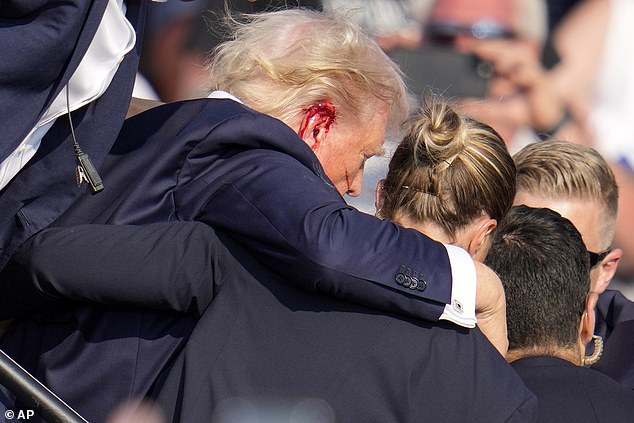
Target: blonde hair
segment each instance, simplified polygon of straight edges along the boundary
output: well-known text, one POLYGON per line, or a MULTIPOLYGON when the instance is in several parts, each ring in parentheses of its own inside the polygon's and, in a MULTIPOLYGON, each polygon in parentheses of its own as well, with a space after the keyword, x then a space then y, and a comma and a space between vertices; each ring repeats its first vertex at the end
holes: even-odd
POLYGON ((419 114, 411 120, 409 132, 398 146, 390 163, 388 174, 384 183, 384 201, 379 213, 380 217, 394 218, 402 214, 419 221, 431 221, 440 225, 448 235, 454 238, 457 230, 465 226, 486 212, 492 218, 500 221, 511 207, 515 192, 515 166, 504 142, 494 129, 477 121, 460 116, 447 104, 438 100, 426 99, 419 114))
POLYGON ((581 200, 594 200, 604 207, 606 215, 604 233, 607 237, 605 242, 610 243, 614 233, 614 227, 618 206, 618 189, 613 172, 603 157, 595 150, 589 147, 564 141, 553 140, 539 143, 530 144, 514 155, 517 171, 517 181, 518 189, 536 195, 549 198, 567 198, 581 200))
POLYGON ((343 16, 333 15, 302 9, 292 9, 259 14, 243 15, 245 22, 230 19, 231 38, 217 47, 209 63, 212 82, 211 89, 229 91, 254 109, 277 118, 288 124, 296 121, 308 107, 325 100, 332 102, 337 111, 337 118, 348 113, 358 118, 360 114, 371 115, 377 100, 390 104, 393 126, 401 123, 407 117, 407 101, 406 90, 400 70, 385 54, 359 27, 343 16))

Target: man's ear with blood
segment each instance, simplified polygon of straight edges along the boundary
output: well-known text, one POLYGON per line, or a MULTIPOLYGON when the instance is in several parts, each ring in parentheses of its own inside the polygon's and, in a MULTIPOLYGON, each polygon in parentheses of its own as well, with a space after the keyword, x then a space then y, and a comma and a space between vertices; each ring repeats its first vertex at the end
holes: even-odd
POLYGON ((313 152, 320 148, 321 143, 325 140, 336 118, 336 112, 335 108, 330 102, 324 101, 313 105, 305 109, 298 134, 311 149, 313 152))

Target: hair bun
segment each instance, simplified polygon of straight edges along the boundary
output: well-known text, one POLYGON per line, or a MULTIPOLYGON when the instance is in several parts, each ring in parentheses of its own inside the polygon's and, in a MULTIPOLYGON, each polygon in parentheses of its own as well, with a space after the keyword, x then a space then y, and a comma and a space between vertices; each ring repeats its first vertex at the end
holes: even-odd
POLYGON ((417 157, 426 157, 433 162, 437 163, 444 162, 449 166, 456 156, 465 149, 467 141, 466 126, 462 117, 458 115, 454 109, 446 103, 435 100, 426 99, 421 108, 421 112, 413 123, 412 133, 413 137, 411 137, 417 157))

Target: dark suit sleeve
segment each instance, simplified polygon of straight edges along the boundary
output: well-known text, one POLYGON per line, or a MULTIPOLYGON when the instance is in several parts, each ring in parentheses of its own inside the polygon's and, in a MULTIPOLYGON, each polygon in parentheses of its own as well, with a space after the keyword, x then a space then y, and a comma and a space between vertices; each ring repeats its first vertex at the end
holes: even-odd
POLYGON ((629 389, 634 390, 634 320, 630 320, 622 322, 615 328, 610 337, 605 344, 605 348, 603 354, 598 362, 591 367, 607 375, 629 389))
POLYGON ((595 334, 602 336, 605 343, 605 348, 601 358, 592 368, 606 374, 628 388, 634 390, 634 303, 617 290, 607 290, 600 295, 596 310, 596 319, 595 334))
POLYGON ((627 321, 634 320, 634 303, 628 299, 620 292, 616 290, 609 289, 600 294, 596 309, 597 310, 596 321, 595 334, 602 336, 604 338, 608 338, 613 330, 621 323, 627 321))
POLYGON ((103 0, 85 1, 73 0, 62 2, 53 2, 42 0, 3 0, 0 7, 0 50, 2 57, 0 65, 0 125, 5 128, 0 144, 0 163, 18 145, 35 125, 42 114, 69 79, 80 61, 72 55, 77 54, 79 59, 83 56, 96 30, 107 3, 103 0))
MULTIPOLYGON (((291 283, 299 285, 310 292, 318 292, 381 310, 404 314, 433 321, 437 320, 451 299, 452 277, 447 251, 444 247, 419 233, 359 212, 346 204, 325 175, 317 159, 303 142, 281 122, 253 112, 241 111, 236 117, 224 118, 220 124, 208 124, 228 109, 218 102, 209 102, 209 114, 201 113, 183 127, 175 128, 172 121, 159 134, 169 133, 169 144, 182 143, 193 146, 184 157, 178 156, 178 172, 161 172, 176 176, 176 181, 161 195, 170 208, 159 215, 143 215, 159 208, 147 206, 156 203, 155 197, 148 198, 148 185, 138 183, 127 186, 140 192, 127 194, 125 210, 117 209, 108 223, 125 224, 170 218, 182 221, 199 221, 219 230, 248 249, 257 259, 291 283)), ((61 286, 67 280, 57 276, 59 298, 100 300, 86 293, 91 289, 109 291, 92 283, 82 288, 80 295, 61 286)), ((148 301, 141 289, 153 289, 150 283, 130 284, 138 291, 128 296, 121 289, 119 298, 129 304, 137 300, 143 305, 148 301)), ((159 287, 189 282, 176 280, 169 271, 156 274, 159 287)), ((143 276, 143 268, 129 266, 119 270, 131 281, 143 276)), ((109 207, 98 196, 94 196, 98 210, 109 207)), ((173 307, 174 302, 164 301, 151 304, 173 307)), ((164 159, 174 163, 176 159, 163 151, 164 159)), ((86 266, 86 272, 92 279, 91 266, 86 266)), ((117 266, 102 264, 100 268, 107 269, 117 266)), ((180 105, 184 107, 199 104, 194 102, 180 105)), ((113 283, 102 275, 100 281, 113 283)), ((191 294, 191 288, 184 288, 182 292, 191 294)), ((124 249, 125 236, 118 247, 124 249)), ((198 265, 191 260, 192 270, 198 265)), ((145 268, 153 267, 146 261, 145 268)), ((177 303, 181 311, 184 305, 177 303)))
POLYGON ((221 281, 220 264, 224 250, 218 250, 218 241, 213 230, 205 224, 191 222, 154 224, 141 226, 89 225, 66 228, 53 228, 45 229, 29 239, 14 256, 0 275, 1 290, 4 294, 0 299, 0 319, 37 310, 62 300, 88 301, 104 304, 133 305, 157 309, 167 309, 200 314, 212 300, 216 287, 221 281))
POLYGON ((389 311, 398 312, 430 320, 437 320, 451 299, 451 271, 446 248, 414 230, 409 230, 360 212, 346 204, 323 173, 316 157, 312 163, 302 162, 291 155, 271 148, 240 148, 246 139, 280 137, 279 144, 308 149, 291 130, 276 120, 251 116, 240 116, 215 128, 208 138, 221 140, 230 147, 217 152, 217 144, 201 142, 190 154, 189 166, 183 169, 174 197, 179 217, 185 220, 198 220, 229 233, 275 271, 312 292, 321 292, 343 299, 389 311), (400 275, 416 278, 419 282, 416 286, 403 284, 400 275))

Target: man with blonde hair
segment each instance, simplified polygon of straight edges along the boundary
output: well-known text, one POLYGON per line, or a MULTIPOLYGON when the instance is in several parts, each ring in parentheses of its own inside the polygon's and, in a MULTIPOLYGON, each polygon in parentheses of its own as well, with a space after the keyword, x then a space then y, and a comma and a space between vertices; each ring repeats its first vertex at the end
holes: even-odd
MULTIPOLYGON (((473 262, 464 250, 435 242, 417 232, 365 215, 346 205, 342 194, 359 194, 365 160, 381 152, 387 128, 405 116, 405 89, 399 70, 370 38, 345 19, 302 10, 291 10, 251 16, 248 23, 235 23, 233 38, 218 49, 210 67, 216 91, 207 99, 165 105, 128 119, 103 168, 103 177, 114 182, 100 196, 86 196, 56 222, 57 227, 88 223, 127 225, 177 221, 199 221, 218 229, 228 240, 239 244, 268 269, 312 293, 320 293, 388 312, 434 321, 447 320, 472 328, 479 310, 479 326, 502 353, 506 348, 504 298, 499 279, 485 266, 473 262)), ((162 226, 140 227, 144 236, 130 235, 136 228, 92 225, 44 232, 21 251, 27 266, 45 265, 40 272, 27 269, 28 276, 36 275, 35 285, 9 283, 11 275, 2 275, 2 318, 60 297, 109 304, 119 303, 202 315, 216 293, 206 278, 217 273, 216 260, 202 259, 199 273, 183 263, 184 248, 192 248, 190 229, 180 238, 178 227, 171 227, 169 238, 160 233, 162 226), (153 245, 168 240, 178 248, 163 248, 156 262, 148 262, 142 251, 157 252, 153 245), (29 257, 29 247, 37 247, 37 257, 29 257), (93 263, 109 271, 94 273, 93 263), (114 256, 125 258, 123 263, 112 262, 114 256), (161 269, 147 278, 149 269, 161 269), (54 236, 66 230, 69 236, 54 236)), ((146 392, 151 373, 164 364, 165 353, 178 349, 186 336, 166 336, 166 328, 143 324, 139 342, 130 345, 110 333, 117 327, 109 324, 107 334, 90 332, 105 329, 95 325, 76 327, 77 346, 68 349, 68 328, 56 336, 54 328, 48 328, 48 357, 76 364, 53 373, 58 389, 72 391, 62 397, 83 402, 88 410, 95 408, 86 392, 102 387, 104 378, 98 369, 81 367, 93 361, 95 344, 104 358, 128 356, 139 369, 119 366, 108 375, 127 395, 146 392), (87 349, 82 346, 83 339, 101 340, 87 349)), ((213 236, 199 250, 203 257, 216 251, 213 236)), ((29 360, 48 377, 46 356, 29 360)), ((25 354, 37 354, 41 345, 20 344, 25 354)), ((28 327, 16 325, 10 334, 15 339, 26 334, 28 327)), ((125 328, 135 327, 131 322, 144 317, 127 317, 125 328)), ((87 306, 65 312, 83 314, 87 306)))
POLYGON ((464 251, 437 243, 424 236, 361 213, 346 204, 342 195, 359 196, 366 159, 382 153, 386 130, 397 127, 407 115, 406 90, 399 69, 368 36, 346 18, 305 10, 285 10, 249 16, 246 23, 233 21, 234 37, 217 48, 210 66, 214 101, 200 100, 165 105, 128 120, 105 166, 104 173, 122 182, 102 195, 82 198, 58 223, 65 225, 88 223, 132 224, 177 220, 198 220, 227 231, 256 250, 259 257, 295 277, 305 277, 306 265, 314 266, 316 272, 307 287, 332 292, 330 285, 347 278, 366 280, 361 294, 354 285, 341 284, 336 295, 385 309, 381 298, 389 297, 393 307, 406 314, 430 320, 449 320, 468 328, 476 325, 475 311, 481 312, 480 326, 500 349, 504 349, 503 328, 503 293, 498 278, 482 264, 473 262, 464 251), (401 273, 418 281, 407 286, 397 282, 401 273), (372 255, 363 250, 364 245, 376 245, 372 255), (457 267, 467 270, 458 277, 457 267))
MULTIPOLYGON (((618 201, 618 188, 613 174, 608 164, 599 153, 592 148, 563 141, 549 141, 528 145, 514 156, 517 169, 517 192, 514 204, 523 204, 533 207, 544 207, 557 211, 572 222, 581 234, 590 255, 591 273, 591 292, 597 294, 595 335, 602 337, 605 342, 620 323, 634 319, 634 304, 617 291, 607 289, 617 269, 618 264, 623 254, 622 250, 611 246, 614 235, 618 201)), ((596 367, 600 368, 610 364, 600 359, 596 367)), ((618 372, 624 375, 628 368, 624 367, 618 372)), ((629 357, 627 366, 632 368, 632 359, 629 357)), ((623 379, 618 374, 610 374, 618 379, 623 379)))

